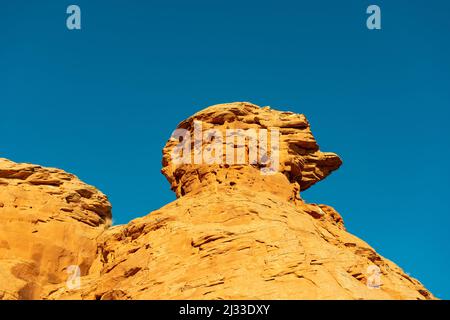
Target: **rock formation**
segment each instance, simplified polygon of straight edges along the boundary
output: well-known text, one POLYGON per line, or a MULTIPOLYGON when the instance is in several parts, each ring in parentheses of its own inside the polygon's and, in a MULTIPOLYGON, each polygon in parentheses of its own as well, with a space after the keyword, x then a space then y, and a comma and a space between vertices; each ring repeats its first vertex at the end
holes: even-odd
POLYGON ((17 164, 5 159, 0 159, 0 299, 36 299, 41 297, 43 286, 65 282, 67 277, 66 268, 70 265, 78 265, 82 275, 87 274, 96 254, 96 239, 111 224, 111 205, 105 196, 93 187, 85 184, 73 175, 57 169, 51 169, 29 164, 17 164))
MULTIPOLYGON (((174 136, 167 143, 163 151, 163 172, 177 196, 177 200, 126 225, 110 226, 111 208, 105 196, 95 189, 82 183, 76 177, 58 170, 0 160, 0 298, 9 299, 434 299, 433 295, 416 280, 408 276, 395 264, 379 255, 366 243, 346 231, 341 216, 330 206, 305 203, 300 196, 301 192, 326 177, 342 164, 337 154, 321 152, 303 115, 263 108, 249 103, 230 103, 210 107, 181 122, 178 127, 194 135, 194 121, 200 121, 206 130, 212 129, 226 137, 231 128, 238 135, 244 130, 278 130, 279 134, 279 166, 276 173, 262 174, 264 163, 227 163, 225 153, 215 158, 224 160, 213 163, 175 162, 173 154, 182 141, 174 136), (81 287, 69 289, 66 283, 68 265, 79 265, 81 270, 81 287)), ((201 154, 211 154, 211 148, 226 147, 230 140, 207 139, 200 147, 201 154)), ((192 160, 199 149, 193 148, 198 141, 194 137, 182 156, 192 160)), ((250 156, 250 145, 233 141, 233 150, 245 149, 246 161, 250 156)), ((261 135, 255 140, 261 143, 261 135)))

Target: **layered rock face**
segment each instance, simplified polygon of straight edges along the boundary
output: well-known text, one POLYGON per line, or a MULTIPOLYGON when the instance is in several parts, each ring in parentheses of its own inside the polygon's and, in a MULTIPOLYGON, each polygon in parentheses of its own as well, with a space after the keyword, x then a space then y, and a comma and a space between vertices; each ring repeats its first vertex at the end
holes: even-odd
POLYGON ((125 225, 110 227, 110 207, 105 197, 96 190, 83 184, 73 176, 57 170, 28 165, 19 165, 3 160, 0 165, 0 276, 12 284, 2 298, 81 299, 434 299, 433 295, 416 280, 405 274, 398 266, 377 254, 368 244, 347 232, 341 216, 330 206, 305 203, 301 198, 301 192, 327 176, 342 164, 337 154, 321 152, 303 115, 277 111, 247 103, 232 103, 209 107, 179 124, 178 131, 167 143, 163 151, 163 173, 167 178, 178 199, 144 217, 136 219, 125 225), (75 264, 82 265, 81 287, 68 288, 63 278, 65 267, 75 264), (227 146, 236 152, 232 157, 237 160, 239 150, 243 150, 244 161, 227 162, 227 146), (260 132, 267 133, 274 130, 280 134, 263 148, 265 138, 260 132), (252 144, 258 145, 257 156, 260 161, 252 162, 252 144), (265 171, 275 160, 279 161, 276 172, 265 171), (203 132, 196 136, 196 126, 200 121, 203 132), (24 242, 20 231, 25 229, 28 241, 24 242), (249 132, 243 141, 238 139, 249 132), (232 134, 236 139, 225 139, 232 134), (75 197, 77 201, 66 201, 75 197))
POLYGON ((111 205, 104 195, 91 186, 85 184, 72 175, 61 170, 44 168, 34 165, 14 163, 5 159, 0 159, 0 299, 36 299, 41 297, 43 286, 65 282, 67 277, 67 266, 78 265, 82 275, 86 274, 96 255, 96 239, 111 224, 111 205))
POLYGON ((315 183, 324 178, 339 167, 342 162, 336 154, 321 152, 311 132, 309 124, 304 115, 273 110, 268 107, 262 108, 249 103, 233 103, 212 106, 194 115, 188 119, 180 123, 177 129, 184 129, 191 133, 190 163, 174 164, 174 150, 180 143, 179 139, 170 138, 163 151, 163 167, 162 172, 171 184, 178 197, 188 193, 216 188, 226 180, 242 180, 235 184, 239 187, 244 186, 266 190, 273 183, 280 183, 291 192, 288 198, 298 198, 300 189, 305 190, 315 183), (277 174, 261 174, 265 168, 271 165, 270 161, 264 161, 265 150, 268 153, 268 158, 272 158, 270 151, 278 153, 277 174), (272 134, 276 129, 278 133, 276 150, 266 150, 272 147, 269 142, 273 142, 272 134), (201 124, 202 133, 198 134, 194 132, 195 121, 201 124), (221 148, 221 154, 216 158, 209 149, 216 149, 221 148), (210 134, 216 132, 223 138, 217 141, 217 133, 212 140, 210 134), (249 165, 251 154, 255 154, 254 165, 249 165), (202 161, 195 163, 195 158, 197 154, 202 161), (243 154, 242 161, 238 161, 239 153, 243 154), (208 156, 220 161, 208 161, 208 156), (231 157, 231 161, 227 161, 227 157, 231 157), (261 180, 264 175, 267 180, 261 180), (195 144, 201 147, 195 148, 195 144))

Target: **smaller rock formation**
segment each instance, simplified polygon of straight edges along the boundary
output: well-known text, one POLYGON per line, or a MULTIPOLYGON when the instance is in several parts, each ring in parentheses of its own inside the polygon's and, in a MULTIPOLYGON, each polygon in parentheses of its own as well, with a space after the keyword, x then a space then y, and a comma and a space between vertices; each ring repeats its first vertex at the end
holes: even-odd
POLYGON ((111 206, 106 196, 93 187, 85 184, 73 175, 58 169, 44 168, 40 166, 28 164, 17 164, 9 160, 0 158, 0 299, 36 299, 40 297, 43 285, 63 283, 67 278, 66 268, 71 265, 79 265, 82 276, 87 273, 95 257, 97 248, 96 239, 111 223, 111 206))

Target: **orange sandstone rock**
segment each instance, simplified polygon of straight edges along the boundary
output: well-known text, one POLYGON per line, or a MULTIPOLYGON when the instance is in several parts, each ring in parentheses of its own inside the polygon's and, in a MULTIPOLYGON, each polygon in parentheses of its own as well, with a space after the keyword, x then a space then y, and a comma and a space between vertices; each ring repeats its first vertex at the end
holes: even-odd
POLYGON ((70 265, 78 265, 82 275, 87 274, 96 253, 96 239, 111 222, 111 206, 106 197, 96 189, 83 183, 74 176, 57 169, 51 169, 29 164, 17 164, 5 159, 0 159, 0 297, 7 299, 36 299, 40 297, 43 285, 63 283, 67 277, 66 268, 70 265))
MULTIPOLYGON (((163 172, 179 199, 143 217, 136 219, 125 225, 109 227, 110 207, 105 197, 94 189, 83 184, 73 176, 54 169, 45 169, 35 166, 14 164, 5 160, 0 162, 0 275, 0 283, 9 282, 10 288, 3 293, 3 298, 80 299, 434 299, 433 295, 416 280, 408 276, 395 264, 379 255, 368 244, 347 232, 341 216, 330 206, 305 203, 300 196, 301 191, 323 179, 340 166, 341 161, 337 155, 320 151, 305 116, 261 107, 248 103, 231 103, 209 107, 179 124, 178 128, 193 133, 195 121, 201 121, 204 128, 217 130, 227 136, 227 129, 279 130, 279 168, 275 174, 262 174, 262 163, 227 164, 224 157, 222 163, 179 163, 174 161, 173 153, 181 141, 175 138, 170 138, 163 151, 163 172), (68 288, 62 273, 68 264, 83 265, 80 288, 68 288)), ((201 152, 209 153, 213 144, 226 148, 227 141, 202 140, 201 152)), ((245 148, 248 161, 251 146, 235 143, 234 149, 245 148)), ((192 148, 184 156, 194 158, 198 149, 192 148)), ((195 137, 188 143, 195 145, 195 137)))

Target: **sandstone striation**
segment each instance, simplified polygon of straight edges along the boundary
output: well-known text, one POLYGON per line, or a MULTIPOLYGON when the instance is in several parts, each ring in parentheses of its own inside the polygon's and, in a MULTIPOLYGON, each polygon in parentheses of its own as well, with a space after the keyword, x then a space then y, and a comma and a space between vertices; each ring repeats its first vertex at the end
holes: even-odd
MULTIPOLYGON (((326 177, 343 163, 335 153, 321 152, 304 115, 258 107, 249 103, 229 103, 210 107, 181 122, 178 127, 194 134, 194 121, 201 121, 205 129, 214 129, 226 136, 228 129, 279 129, 279 168, 275 174, 262 174, 263 163, 179 163, 174 161, 173 154, 181 140, 171 137, 163 150, 163 171, 178 199, 144 217, 123 225, 110 227, 111 208, 105 196, 95 189, 80 182, 76 177, 58 170, 0 160, 0 280, 0 298, 9 299, 298 299, 434 299, 433 295, 416 280, 410 277, 392 262, 376 253, 368 244, 346 231, 342 217, 330 206, 302 201, 301 192, 326 177), (68 289, 65 281, 67 265, 81 265, 81 287, 68 289), (373 270, 377 270, 378 284, 372 286, 373 270)), ((214 142, 210 140, 201 145, 201 152, 207 152, 214 142)), ((248 154, 250 146, 236 143, 234 149, 245 148, 248 154)), ((186 157, 193 158, 198 151, 192 148, 186 157)), ((225 148, 228 141, 215 141, 225 148)), ((195 138, 189 143, 195 146, 195 138)))

